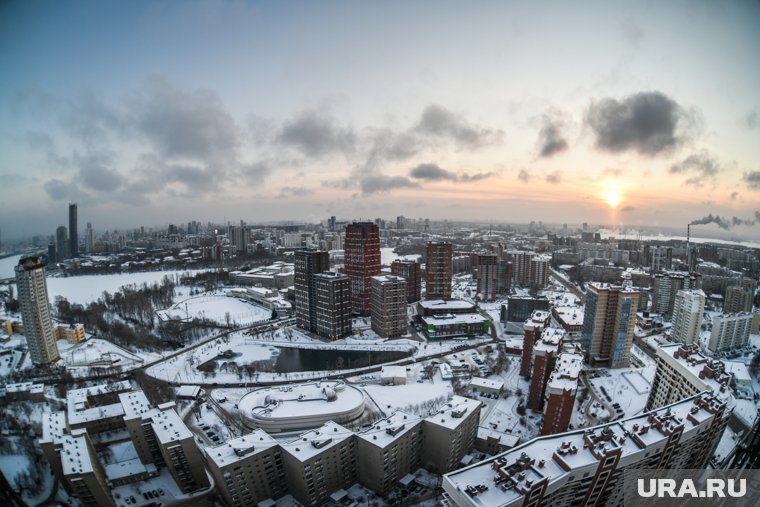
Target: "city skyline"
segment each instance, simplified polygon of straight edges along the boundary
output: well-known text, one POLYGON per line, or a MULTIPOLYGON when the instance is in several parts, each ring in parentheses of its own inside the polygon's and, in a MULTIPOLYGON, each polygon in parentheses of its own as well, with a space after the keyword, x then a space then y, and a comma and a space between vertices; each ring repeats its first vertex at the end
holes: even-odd
MULTIPOLYGON (((11 71, 0 85, 0 146, 4 154, 0 175, 5 191, 0 217, 4 240, 36 233, 52 234, 65 220, 66 203, 78 202, 81 221, 101 230, 192 220, 321 221, 332 215, 361 218, 391 215, 475 221, 630 224, 677 227, 704 217, 723 217, 736 238, 760 238, 760 146, 760 76, 753 49, 760 47, 760 3, 673 2, 666 5, 611 3, 505 5, 488 2, 470 5, 417 2, 410 4, 260 4, 251 2, 65 3, 9 2, 2 7, 0 63, 11 71)), ((716 232, 721 226, 710 222, 699 228, 716 232)))

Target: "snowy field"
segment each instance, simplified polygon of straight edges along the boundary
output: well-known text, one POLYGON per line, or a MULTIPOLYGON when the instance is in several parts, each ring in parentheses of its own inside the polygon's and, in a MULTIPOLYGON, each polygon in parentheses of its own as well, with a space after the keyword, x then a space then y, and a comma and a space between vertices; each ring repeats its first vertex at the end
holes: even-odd
POLYGON ((187 271, 155 271, 119 274, 95 275, 67 277, 47 277, 47 284, 50 302, 54 302, 56 296, 62 296, 72 303, 77 303, 85 305, 96 300, 106 291, 112 294, 125 285, 135 285, 140 286, 144 283, 150 285, 154 283, 160 283, 164 276, 177 277, 184 273, 197 273, 203 270, 189 270, 187 271))
POLYGON ((159 318, 164 320, 171 319, 190 320, 194 318, 207 318, 219 323, 225 323, 228 316, 230 321, 240 325, 246 325, 270 319, 272 314, 270 310, 241 300, 237 298, 219 295, 211 296, 197 296, 177 302, 169 309, 158 311, 159 318))

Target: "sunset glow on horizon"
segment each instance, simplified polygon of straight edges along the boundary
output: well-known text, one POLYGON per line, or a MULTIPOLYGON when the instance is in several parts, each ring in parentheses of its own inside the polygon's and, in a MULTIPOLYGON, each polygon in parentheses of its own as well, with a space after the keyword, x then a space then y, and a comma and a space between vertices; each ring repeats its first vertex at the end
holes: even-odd
POLYGON ((760 41, 760 5, 756 2, 671 2, 649 6, 621 2, 585 3, 509 3, 297 4, 218 1, 203 2, 8 2, 3 11, 4 43, 0 45, 0 59, 10 70, 0 84, 0 148, 4 154, 0 174, 5 192, 0 214, 3 237, 20 235, 20 225, 51 235, 67 202, 78 202, 80 212, 97 230, 202 218, 256 222, 282 219, 316 222, 334 214, 340 218, 413 216, 440 219, 591 223, 610 212, 618 224, 680 225, 709 214, 741 219, 730 230, 736 237, 760 238, 760 227, 752 219, 760 208, 760 69, 755 62, 760 41))

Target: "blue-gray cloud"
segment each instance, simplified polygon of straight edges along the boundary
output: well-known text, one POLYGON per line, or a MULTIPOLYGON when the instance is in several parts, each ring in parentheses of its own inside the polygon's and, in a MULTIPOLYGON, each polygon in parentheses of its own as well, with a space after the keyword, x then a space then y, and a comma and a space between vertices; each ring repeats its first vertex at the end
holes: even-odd
POLYGON ((706 151, 701 151, 703 152, 690 155, 681 161, 670 166, 669 171, 672 174, 683 174, 692 175, 684 183, 692 186, 699 187, 703 186, 706 180, 715 178, 718 173, 722 170, 721 164, 706 151))
POLYGON ((760 190, 760 171, 750 171, 743 174, 743 180, 747 185, 748 188, 752 190, 760 190))
POLYGON ((673 99, 658 91, 637 93, 620 99, 606 98, 592 103, 587 112, 585 122, 591 129, 595 136, 595 144, 598 149, 615 153, 627 151, 634 151, 646 156, 654 156, 671 152, 685 141, 685 131, 692 127, 692 121, 681 106, 673 99))
POLYGON ((281 144, 293 146, 309 156, 318 156, 334 152, 347 153, 353 153, 357 139, 356 134, 349 128, 340 127, 335 119, 329 113, 312 110, 302 113, 284 124, 277 138, 281 144))
POLYGON ((537 143, 539 156, 543 158, 548 158, 567 150, 569 146, 563 131, 564 127, 564 122, 557 113, 546 112, 542 118, 542 126, 540 130, 537 143))

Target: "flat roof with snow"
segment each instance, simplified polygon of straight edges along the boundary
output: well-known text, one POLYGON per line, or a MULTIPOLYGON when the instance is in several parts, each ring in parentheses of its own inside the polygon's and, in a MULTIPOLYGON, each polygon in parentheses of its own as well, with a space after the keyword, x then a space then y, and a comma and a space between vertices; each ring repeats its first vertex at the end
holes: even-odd
POLYGON ((481 388, 497 390, 499 391, 503 389, 504 385, 504 381, 488 379, 479 377, 473 377, 470 382, 470 387, 477 387, 481 388))
POLYGON ((177 390, 175 395, 179 398, 197 398, 200 392, 200 387, 195 385, 181 385, 177 390))
POLYGON ((353 432, 338 424, 332 421, 329 421, 318 429, 307 431, 294 440, 289 442, 280 444, 283 451, 302 462, 306 461, 335 446, 352 437, 353 432))
POLYGON ((672 428, 681 424, 685 426, 682 441, 699 438, 698 426, 713 417, 720 402, 709 393, 702 393, 693 397, 655 411, 601 426, 533 439, 513 449, 476 464, 444 475, 443 482, 444 490, 454 496, 453 501, 464 501, 459 505, 519 505, 524 499, 523 492, 530 489, 525 481, 537 482, 546 478, 548 483, 545 495, 549 495, 567 483, 569 476, 576 476, 576 471, 585 467, 597 467, 608 451, 620 449, 622 453, 620 460, 629 463, 634 459, 644 459, 649 445, 663 445, 669 440, 672 428), (504 474, 509 475, 508 487, 502 487, 504 474), (519 475, 509 470, 515 465, 521 465, 515 469, 525 472, 519 475), (468 495, 466 491, 477 491, 468 495), (477 488, 484 484, 487 488, 477 488))
POLYGON ((192 439, 192 434, 175 410, 171 407, 157 411, 152 417, 152 427, 158 441, 164 444, 166 444, 186 439, 192 439))
POLYGON ((419 301, 418 304, 423 308, 437 312, 445 312, 453 309, 455 310, 474 309, 476 305, 463 300, 451 299, 453 300, 427 300, 419 301))
POLYGON ((463 423, 470 414, 481 406, 481 402, 460 396, 454 396, 438 413, 425 419, 426 422, 453 430, 463 423))
POLYGON ((384 448, 395 442, 410 431, 414 430, 423 420, 419 417, 407 414, 403 412, 395 412, 390 416, 374 423, 371 428, 357 434, 358 438, 380 448, 384 448))
POLYGON ((250 433, 243 436, 232 439, 223 444, 205 448, 205 453, 209 460, 213 461, 219 469, 248 458, 249 456, 254 455, 272 448, 278 445, 278 442, 260 428, 250 433))

